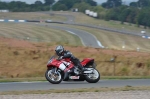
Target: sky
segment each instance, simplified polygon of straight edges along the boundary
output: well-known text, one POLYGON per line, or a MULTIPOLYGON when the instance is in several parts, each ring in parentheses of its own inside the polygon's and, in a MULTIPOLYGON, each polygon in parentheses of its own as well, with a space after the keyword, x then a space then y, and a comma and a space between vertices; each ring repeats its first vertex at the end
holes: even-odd
MULTIPOLYGON (((20 1, 25 2, 29 4, 33 4, 36 0, 0 0, 1 1, 7 1, 5 2, 14 1, 20 1)), ((134 2, 139 0, 122 0, 125 4, 129 4, 130 2, 134 2)), ((107 1, 108 0, 93 0, 99 3, 97 4, 100 4, 107 1)), ((45 1, 43 0, 39 0, 43 2, 45 1)))

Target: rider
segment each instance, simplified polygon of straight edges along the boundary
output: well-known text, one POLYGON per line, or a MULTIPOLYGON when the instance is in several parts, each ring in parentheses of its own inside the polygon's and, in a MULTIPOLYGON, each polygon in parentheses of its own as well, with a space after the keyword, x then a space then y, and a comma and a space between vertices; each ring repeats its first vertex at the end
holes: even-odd
MULTIPOLYGON (((78 67, 81 71, 82 73, 85 69, 84 68, 80 63, 79 59, 73 56, 71 52, 64 49, 65 48, 61 45, 58 45, 55 50, 56 54, 58 55, 60 60, 66 58, 70 58, 70 59, 73 63, 74 65, 78 67)), ((68 71, 66 72, 65 73, 64 79, 66 79, 66 77, 68 77, 69 72, 68 71)))

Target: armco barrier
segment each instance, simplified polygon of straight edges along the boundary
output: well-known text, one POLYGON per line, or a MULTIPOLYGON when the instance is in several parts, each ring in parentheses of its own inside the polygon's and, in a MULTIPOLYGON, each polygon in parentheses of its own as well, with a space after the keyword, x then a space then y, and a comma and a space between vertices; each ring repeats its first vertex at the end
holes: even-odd
POLYGON ((56 21, 45 21, 45 23, 53 23, 64 24, 66 22, 56 21))
POLYGON ((41 22, 38 20, 26 20, 26 22, 41 22))
POLYGON ((8 19, 0 19, 0 22, 42 22, 39 20, 20 20, 8 19))
POLYGON ((148 36, 142 36, 143 38, 150 39, 150 37, 148 36))
POLYGON ((19 20, 7 19, 0 19, 0 22, 26 22, 26 20, 19 20))
POLYGON ((8 19, 0 19, 0 22, 41 22, 38 20, 20 20, 8 19))

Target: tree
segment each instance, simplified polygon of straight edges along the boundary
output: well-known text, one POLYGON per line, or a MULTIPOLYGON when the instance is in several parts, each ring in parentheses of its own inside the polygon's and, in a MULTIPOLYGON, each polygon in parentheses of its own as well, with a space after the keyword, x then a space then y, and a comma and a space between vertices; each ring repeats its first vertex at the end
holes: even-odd
POLYGON ((148 25, 149 27, 150 22, 149 18, 150 14, 149 9, 150 11, 150 8, 145 8, 141 10, 140 11, 137 18, 138 25, 144 25, 144 27, 145 29, 148 25))
POLYGON ((35 4, 37 5, 41 5, 44 4, 40 1, 35 1, 34 5, 35 4))
POLYGON ((136 18, 138 14, 139 10, 138 9, 134 7, 130 7, 130 12, 126 20, 127 22, 134 23, 135 25, 136 21, 136 18))
POLYGON ((118 17, 120 12, 121 14, 120 8, 111 8, 113 9, 109 9, 106 13, 106 15, 105 20, 109 21, 110 20, 118 20, 119 18, 118 17))
POLYGON ((105 3, 102 3, 102 7, 105 8, 109 8, 107 6, 107 2, 103 2, 105 3))
POLYGON ((27 8, 27 4, 25 2, 17 1, 13 1, 9 3, 9 10, 12 11, 22 11, 26 6, 27 8))
POLYGON ((138 3, 136 2, 131 2, 129 5, 133 7, 138 7, 138 3))
POLYGON ((101 12, 105 10, 102 6, 98 5, 99 6, 92 7, 92 10, 96 12, 101 12))
POLYGON ((107 2, 102 3, 102 6, 105 8, 113 8, 118 7, 122 5, 122 0, 107 0, 107 2))
POLYGON ((87 3, 91 6, 96 6, 98 4, 93 0, 60 0, 55 4, 59 3, 63 4, 68 7, 67 8, 67 9, 71 9, 75 4, 79 4, 83 2, 87 3))
POLYGON ((57 5, 64 4, 67 8, 68 9, 72 8, 74 4, 74 2, 77 0, 73 1, 75 0, 60 0, 54 5, 57 5))
POLYGON ((89 9, 90 11, 91 7, 88 3, 82 2, 80 3, 78 3, 73 6, 74 8, 78 8, 80 10, 78 11, 85 12, 86 9, 89 9))
POLYGON ((58 11, 63 10, 64 11, 68 10, 67 6, 63 4, 59 3, 58 3, 53 6, 53 10, 58 11))
POLYGON ((43 0, 45 1, 45 5, 51 5, 56 1, 54 0, 43 0))
POLYGON ((121 13, 119 17, 119 18, 121 22, 121 24, 125 24, 124 23, 129 15, 130 11, 130 9, 124 9, 121 13))
POLYGON ((8 3, 4 2, 1 2, 0 0, 0 9, 8 9, 9 6, 8 3))
POLYGON ((92 6, 97 6, 97 2, 96 2, 92 0, 82 0, 92 6))
POLYGON ((146 7, 150 5, 150 0, 140 0, 137 2, 139 7, 141 8, 146 7))

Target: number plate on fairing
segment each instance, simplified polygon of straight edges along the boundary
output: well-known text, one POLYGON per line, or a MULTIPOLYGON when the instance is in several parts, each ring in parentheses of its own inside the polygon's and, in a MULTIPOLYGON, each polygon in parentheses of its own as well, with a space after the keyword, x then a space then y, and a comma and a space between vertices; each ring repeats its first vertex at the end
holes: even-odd
POLYGON ((68 78, 73 79, 79 79, 79 76, 71 76, 68 78))

